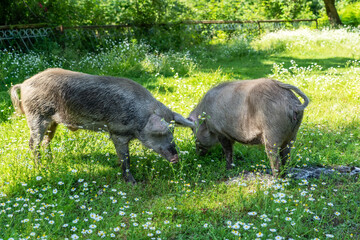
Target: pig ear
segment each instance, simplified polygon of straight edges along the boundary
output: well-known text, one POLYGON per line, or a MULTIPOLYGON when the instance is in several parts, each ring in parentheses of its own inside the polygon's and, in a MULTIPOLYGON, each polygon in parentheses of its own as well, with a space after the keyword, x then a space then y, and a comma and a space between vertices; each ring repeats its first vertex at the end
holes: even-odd
POLYGON ((145 127, 146 130, 153 134, 165 134, 168 130, 168 123, 156 114, 152 114, 149 119, 145 127))
POLYGON ((185 127, 188 127, 193 128, 195 126, 193 121, 190 120, 185 118, 179 114, 174 112, 173 115, 174 113, 174 119, 175 123, 185 127))

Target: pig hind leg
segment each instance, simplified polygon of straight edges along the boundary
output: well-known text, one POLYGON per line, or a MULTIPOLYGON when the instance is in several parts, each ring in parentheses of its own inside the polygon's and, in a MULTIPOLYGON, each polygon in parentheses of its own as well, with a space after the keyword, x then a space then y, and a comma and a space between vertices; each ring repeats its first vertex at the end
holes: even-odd
POLYGON ((267 134, 268 138, 264 137, 267 135, 265 133, 264 136, 263 141, 265 146, 265 150, 268 157, 269 158, 273 176, 278 177, 280 174, 281 161, 280 154, 281 144, 278 143, 281 142, 278 138, 271 137, 272 136, 276 135, 273 133, 270 134, 267 134))
POLYGON ((119 158, 119 163, 122 167, 123 173, 123 177, 126 182, 130 182, 133 184, 137 183, 136 182, 130 171, 130 161, 129 150, 128 145, 131 138, 113 134, 109 134, 114 144, 117 154, 119 158))
MULTIPOLYGON (((274 176, 278 176, 283 177, 285 172, 284 166, 286 165, 287 161, 290 156, 290 153, 293 142, 292 140, 295 140, 295 135, 287 136, 286 132, 276 131, 267 131, 263 136, 263 141, 268 158, 269 158, 272 170, 274 176)), ((281 129, 280 127, 275 129, 281 129)))
POLYGON ((55 134, 56 129, 58 125, 57 123, 53 121, 49 125, 47 131, 45 131, 44 141, 43 139, 42 144, 42 146, 47 149, 46 150, 51 158, 52 154, 51 150, 50 145, 49 145, 55 134))
POLYGON ((290 158, 290 155, 291 149, 293 145, 293 141, 291 141, 291 142, 283 144, 283 145, 280 150, 281 163, 284 167, 290 158))
POLYGON ((45 133, 49 126, 51 122, 51 120, 43 117, 41 116, 33 116, 28 118, 28 123, 30 130, 30 135, 29 146, 32 151, 33 151, 35 158, 35 164, 39 164, 40 157, 40 153, 39 150, 40 144, 44 137, 45 133))
POLYGON ((280 173, 280 159, 278 151, 278 147, 274 146, 275 145, 271 146, 270 144, 266 144, 268 145, 265 145, 265 149, 268 157, 270 161, 271 168, 272 170, 273 176, 278 176, 280 173))
POLYGON ((51 122, 48 127, 47 131, 45 133, 44 139, 42 143, 42 144, 44 147, 48 147, 49 144, 53 138, 55 134, 56 129, 58 125, 56 122, 51 122))
POLYGON ((287 164, 289 157, 290 159, 290 155, 292 144, 293 143, 287 143, 280 146, 282 147, 277 147, 276 144, 272 144, 268 143, 265 147, 268 158, 269 158, 272 170, 274 176, 279 176, 283 177, 286 169, 283 167, 287 164))

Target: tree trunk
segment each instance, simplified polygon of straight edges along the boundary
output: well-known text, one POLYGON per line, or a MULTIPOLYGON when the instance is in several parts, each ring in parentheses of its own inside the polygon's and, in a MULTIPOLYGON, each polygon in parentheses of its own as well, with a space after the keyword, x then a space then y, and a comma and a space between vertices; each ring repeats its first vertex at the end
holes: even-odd
POLYGON ((329 21, 333 26, 339 25, 343 25, 341 21, 335 6, 335 0, 324 0, 326 11, 329 21))

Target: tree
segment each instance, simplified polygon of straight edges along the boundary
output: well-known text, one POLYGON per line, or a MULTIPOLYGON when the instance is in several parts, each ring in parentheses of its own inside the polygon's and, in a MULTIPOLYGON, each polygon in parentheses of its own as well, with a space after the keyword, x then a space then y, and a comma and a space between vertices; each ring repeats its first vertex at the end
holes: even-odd
POLYGON ((328 18, 331 24, 335 26, 338 25, 343 25, 341 21, 338 13, 335 6, 335 0, 324 0, 326 11, 328 18))

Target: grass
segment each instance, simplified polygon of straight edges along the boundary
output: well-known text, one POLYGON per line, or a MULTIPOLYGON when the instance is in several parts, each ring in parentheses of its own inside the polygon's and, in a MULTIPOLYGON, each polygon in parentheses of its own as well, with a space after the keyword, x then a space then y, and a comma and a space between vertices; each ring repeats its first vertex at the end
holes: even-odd
POLYGON ((51 144, 52 154, 43 153, 43 168, 35 168, 28 146, 29 130, 24 117, 15 118, 7 92, 9 87, 48 67, 59 67, 101 75, 126 76, 139 82, 150 90, 154 96, 175 111, 187 116, 206 91, 217 83, 233 79, 249 79, 268 76, 295 85, 302 89, 311 100, 298 135, 295 147, 292 152, 291 165, 300 167, 313 166, 333 167, 343 165, 360 167, 360 87, 360 67, 358 45, 359 31, 339 30, 308 31, 308 42, 304 46, 304 30, 282 32, 250 41, 242 38, 189 49, 185 52, 157 53, 145 44, 133 42, 117 43, 97 54, 77 54, 69 51, 62 55, 33 53, 19 54, 4 51, 0 52, 1 64, 0 85, 0 239, 186 239, 360 239, 359 177, 337 174, 309 180, 274 179, 263 173, 270 165, 262 146, 247 146, 236 144, 234 153, 236 167, 230 171, 225 171, 225 163, 219 146, 214 148, 206 157, 196 156, 194 140, 190 130, 179 128, 174 132, 181 159, 177 165, 172 165, 136 141, 131 144, 131 170, 138 183, 135 187, 123 182, 114 147, 106 134, 83 131, 71 132, 61 125, 51 144), (237 177, 243 172, 251 172, 253 177, 237 177), (343 36, 346 42, 333 40, 335 35, 343 36), (329 47, 336 48, 335 52, 328 51, 329 47), (323 47, 317 47, 319 40, 323 47))

